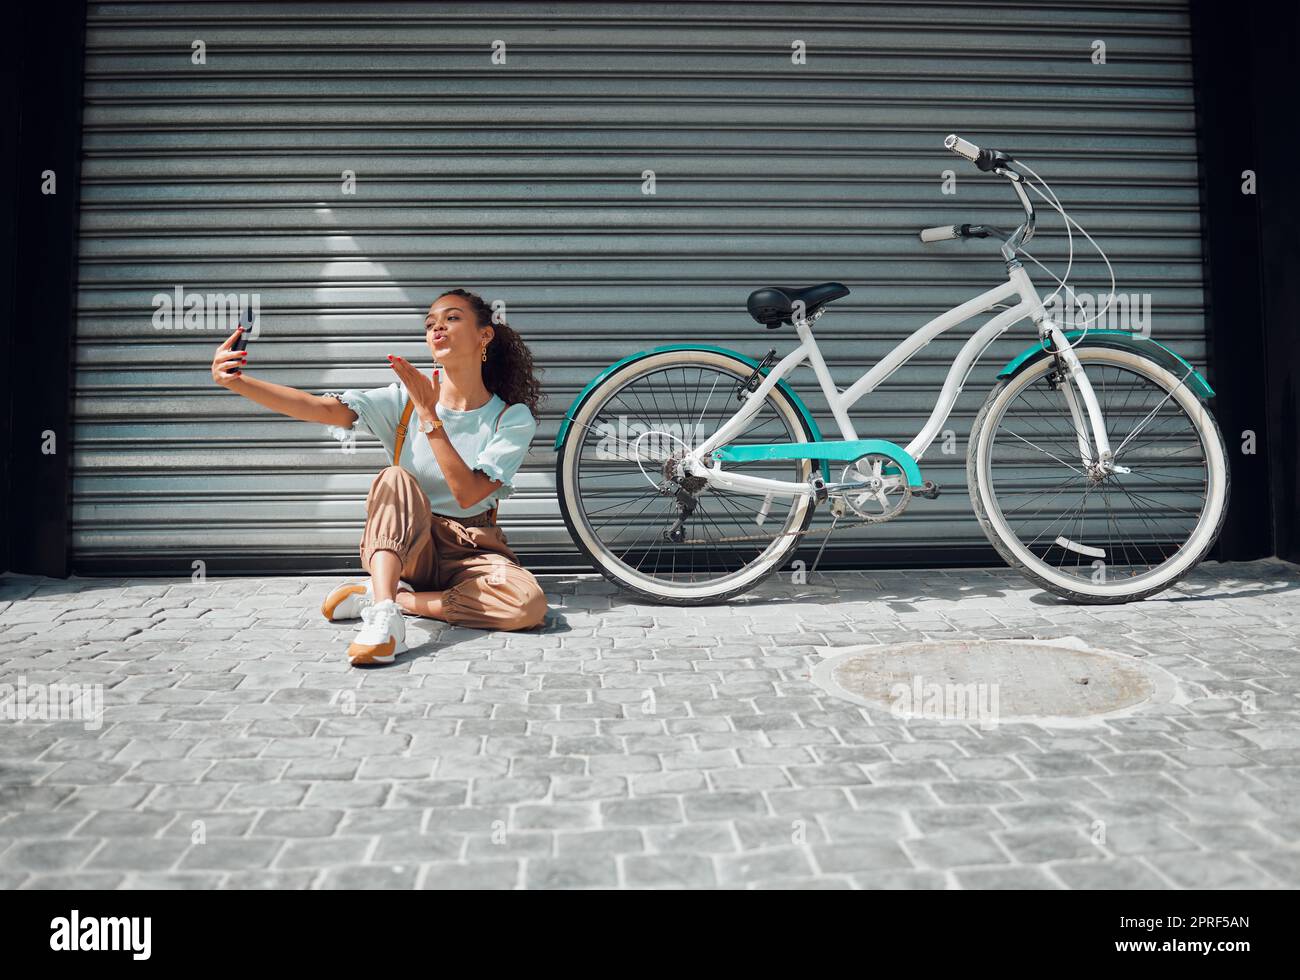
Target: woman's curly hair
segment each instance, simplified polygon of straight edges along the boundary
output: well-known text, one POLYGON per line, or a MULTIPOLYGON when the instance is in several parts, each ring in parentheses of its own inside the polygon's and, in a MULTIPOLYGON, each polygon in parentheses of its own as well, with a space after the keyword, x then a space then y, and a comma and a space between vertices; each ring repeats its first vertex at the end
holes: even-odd
POLYGON ((545 398, 537 376, 541 371, 535 364, 531 352, 519 334, 500 317, 494 320, 492 308, 480 295, 458 288, 443 292, 437 298, 453 295, 467 300, 475 313, 480 328, 490 325, 494 328, 494 337, 487 347, 487 360, 482 366, 483 381, 487 389, 500 397, 508 404, 524 403, 535 417, 545 398))

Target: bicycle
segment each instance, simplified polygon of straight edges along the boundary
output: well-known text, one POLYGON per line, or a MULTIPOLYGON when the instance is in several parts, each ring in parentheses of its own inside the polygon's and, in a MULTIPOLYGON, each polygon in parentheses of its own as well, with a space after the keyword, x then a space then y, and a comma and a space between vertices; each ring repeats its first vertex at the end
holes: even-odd
MULTIPOLYGON (((750 590, 784 564, 807 533, 816 507, 829 500, 833 531, 842 517, 865 526, 899 518, 915 497, 936 497, 941 489, 921 476, 920 459, 944 426, 967 376, 991 343, 1018 321, 1031 319, 1040 339, 1005 365, 972 427, 966 456, 969 491, 977 519, 998 553, 1039 587, 1080 603, 1135 601, 1163 591, 1193 569, 1213 547, 1226 512, 1230 477, 1222 435, 1204 402, 1215 393, 1193 365, 1160 343, 1124 330, 1062 330, 1047 311, 1020 258, 1046 268, 1024 249, 1037 224, 1026 185, 1064 217, 1073 261, 1073 225, 1110 261, 1031 168, 1007 154, 949 135, 944 145, 979 168, 1008 180, 1024 212, 1024 220, 1010 235, 990 225, 954 225, 922 230, 924 243, 969 237, 999 239, 1008 279, 926 323, 842 392, 835 386, 811 328, 848 289, 835 281, 804 288, 764 287, 749 295, 750 316, 769 329, 793 325, 800 345, 777 362, 775 349, 760 361, 724 348, 699 344, 665 345, 630 355, 605 368, 574 400, 555 439, 557 492, 568 531, 595 568, 616 585, 642 598, 680 606, 720 602, 750 590), (926 424, 904 448, 888 440, 859 438, 847 409, 876 388, 935 337, 977 315, 1001 307, 957 353, 926 424), (785 378, 807 360, 818 379, 841 439, 824 439, 813 415, 785 378), (833 482, 829 464, 846 464, 833 482)), ((1057 287, 1073 299, 1067 271, 1057 287)))

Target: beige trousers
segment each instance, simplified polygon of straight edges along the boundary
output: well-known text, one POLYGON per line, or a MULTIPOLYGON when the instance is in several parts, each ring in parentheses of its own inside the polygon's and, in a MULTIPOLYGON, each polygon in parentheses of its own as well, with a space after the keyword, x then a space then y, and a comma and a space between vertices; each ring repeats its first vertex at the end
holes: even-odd
POLYGON ((450 517, 432 514, 427 498, 411 473, 392 465, 381 471, 373 482, 367 498, 367 519, 360 547, 361 566, 369 573, 371 556, 379 549, 394 552, 402 563, 401 577, 417 591, 443 591, 443 606, 446 622, 477 628, 515 630, 531 628, 543 623, 548 601, 533 574, 522 567, 499 526, 468 526, 450 517))

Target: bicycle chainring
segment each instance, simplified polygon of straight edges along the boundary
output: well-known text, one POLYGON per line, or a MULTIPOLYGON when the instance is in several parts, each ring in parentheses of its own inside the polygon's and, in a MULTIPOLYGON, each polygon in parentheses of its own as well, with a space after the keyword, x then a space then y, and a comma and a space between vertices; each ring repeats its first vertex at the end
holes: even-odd
POLYGON ((839 498, 849 510, 868 523, 885 523, 901 515, 910 502, 912 493, 905 476, 894 462, 886 455, 871 453, 858 458, 843 469, 840 482, 868 482, 868 486, 860 490, 845 491, 839 498))

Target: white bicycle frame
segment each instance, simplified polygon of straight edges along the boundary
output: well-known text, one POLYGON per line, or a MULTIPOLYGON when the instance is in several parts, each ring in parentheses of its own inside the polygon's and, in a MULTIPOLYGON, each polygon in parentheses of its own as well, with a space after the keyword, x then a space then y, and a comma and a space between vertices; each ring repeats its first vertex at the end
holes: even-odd
POLYGON ((1014 324, 1027 317, 1039 325, 1040 342, 1050 338, 1076 388, 1067 383, 1061 387, 1073 418, 1083 470, 1097 462, 1111 466, 1112 455, 1099 405, 1080 362, 1059 327, 1047 318, 1040 298, 1029 277, 1017 260, 1008 264, 1008 280, 931 320, 902 342, 845 391, 837 390, 806 317, 797 319, 795 325, 801 344, 774 366, 741 408, 708 438, 685 455, 683 463, 688 473, 705 478, 711 486, 733 491, 776 496, 794 497, 816 493, 813 483, 775 480, 724 471, 720 460, 710 460, 709 454, 741 434, 772 388, 806 359, 812 366, 843 439, 856 441, 859 437, 847 410, 879 385, 939 335, 1004 301, 1018 297, 1017 304, 993 317, 966 341, 954 360, 928 422, 904 449, 918 460, 941 431, 971 370, 990 344, 1014 324), (1094 456, 1086 434, 1090 429, 1097 450, 1094 456))

